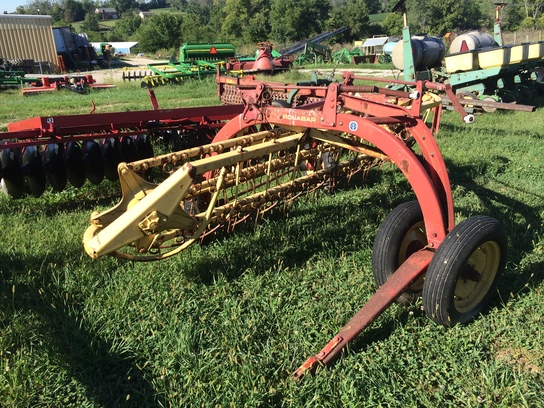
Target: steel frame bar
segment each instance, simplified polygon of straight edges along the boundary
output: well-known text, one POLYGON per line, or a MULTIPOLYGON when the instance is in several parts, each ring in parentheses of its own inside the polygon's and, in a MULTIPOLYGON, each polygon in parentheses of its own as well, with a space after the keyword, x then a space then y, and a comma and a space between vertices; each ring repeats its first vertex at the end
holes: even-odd
POLYGON ((319 353, 306 360, 291 376, 297 380, 302 379, 307 373, 314 374, 318 366, 322 365, 326 365, 334 361, 340 355, 347 344, 354 339, 393 303, 397 297, 401 295, 411 283, 418 279, 426 270, 432 259, 433 252, 426 250, 422 250, 410 256, 399 268, 375 293, 353 317, 331 340, 319 353))
POLYGON ((243 111, 243 105, 230 105, 228 106, 213 106, 201 108, 157 109, 150 110, 127 112, 101 113, 60 116, 36 117, 8 124, 8 132, 0 132, 0 149, 20 147, 31 145, 42 145, 52 143, 63 143, 71 141, 117 137, 125 135, 136 135, 146 131, 176 129, 220 128, 224 123, 243 111))

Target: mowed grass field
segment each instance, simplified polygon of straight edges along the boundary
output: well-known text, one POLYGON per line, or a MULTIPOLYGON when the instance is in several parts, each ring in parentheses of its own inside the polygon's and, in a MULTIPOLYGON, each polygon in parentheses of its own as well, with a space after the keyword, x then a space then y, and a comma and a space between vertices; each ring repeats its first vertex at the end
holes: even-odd
MULTIPOLYGON (((457 222, 476 214, 491 215, 505 224, 511 241, 507 266, 490 307, 471 324, 447 329, 433 324, 421 309, 421 301, 410 306, 394 304, 352 343, 337 363, 300 382, 291 381, 290 374, 310 356, 318 352, 376 291, 370 264, 373 240, 380 223, 395 206, 415 198, 402 174, 391 165, 383 165, 342 185, 332 194, 319 193, 304 197, 256 224, 249 222, 202 245, 194 245, 180 255, 157 263, 135 263, 108 257, 93 261, 84 253, 81 241, 92 211, 113 206, 121 194, 114 182, 55 193, 48 191, 41 197, 16 200, 0 196, 0 405, 4 407, 258 407, 544 407, 544 292, 543 288, 544 240, 544 109, 534 112, 499 112, 478 116, 473 125, 466 125, 455 112, 444 112, 438 141, 450 172, 457 222)), ((12 121, 39 116, 90 112, 92 99, 98 112, 152 109, 147 93, 136 84, 119 84, 119 88, 80 95, 65 91, 23 98, 19 90, 0 90, 0 129, 12 121)), ((161 108, 219 104, 213 80, 154 89, 161 108)))

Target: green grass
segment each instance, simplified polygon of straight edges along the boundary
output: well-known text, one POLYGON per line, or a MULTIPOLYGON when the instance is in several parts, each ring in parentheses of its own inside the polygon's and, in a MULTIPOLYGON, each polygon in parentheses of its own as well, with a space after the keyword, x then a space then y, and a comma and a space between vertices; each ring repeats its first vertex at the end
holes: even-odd
MULTIPOLYGON (((409 306, 393 305, 364 332, 336 364, 297 384, 288 376, 308 357, 319 351, 375 291, 371 270, 371 248, 380 221, 397 205, 414 197, 402 175, 389 164, 372 170, 364 180, 355 178, 331 195, 317 193, 292 204, 286 213, 276 211, 257 225, 249 223, 159 263, 133 263, 106 257, 93 262, 83 251, 81 239, 92 210, 113 206, 120 192, 113 182, 18 200, 0 197, 0 399, 5 407, 197 406, 389 407, 543 407, 544 356, 542 266, 544 262, 543 216, 544 208, 542 169, 544 120, 541 107, 535 113, 503 112, 478 116, 474 124, 466 126, 455 112, 445 112, 438 140, 451 176, 458 221, 475 214, 489 214, 506 224, 510 239, 509 262, 491 307, 472 324, 445 329, 426 319, 419 303, 409 306)), ((150 109, 147 93, 136 84, 126 84, 116 89, 81 95, 62 92, 25 98, 15 91, 1 91, 0 124, 36 115, 86 113, 93 99, 99 112, 150 109)), ((195 82, 155 89, 161 108, 218 103, 212 82, 195 82)))
MULTIPOLYGON (((114 83, 117 88, 107 89, 80 94, 66 90, 30 95, 23 97, 20 89, 15 88, 0 90, 0 97, 10 102, 3 105, 0 115, 0 131, 7 131, 7 123, 25 119, 35 116, 64 115, 73 114, 86 114, 91 112, 93 102, 95 106, 95 113, 100 113, 133 110, 149 110, 153 109, 147 90, 140 87, 140 81, 130 82, 125 82, 113 77, 109 78, 107 73, 99 83, 114 83)), ((187 80, 181 86, 173 85, 157 87, 154 91, 161 109, 214 105, 220 104, 215 87, 215 77, 202 80, 187 80)))

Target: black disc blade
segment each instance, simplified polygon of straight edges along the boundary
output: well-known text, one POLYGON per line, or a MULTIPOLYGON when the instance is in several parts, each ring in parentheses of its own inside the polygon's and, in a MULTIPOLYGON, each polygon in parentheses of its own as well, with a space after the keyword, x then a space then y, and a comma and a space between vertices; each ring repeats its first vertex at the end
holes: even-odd
POLYGON ((58 192, 65 189, 67 182, 67 171, 64 159, 64 146, 61 144, 48 144, 43 153, 42 160, 46 178, 53 190, 58 192))
POLYGON ((1 150, 0 154, 0 158, 2 169, 2 189, 4 193, 14 198, 21 198, 24 194, 24 178, 21 170, 20 161, 20 150, 10 148, 1 150))
POLYGON ((96 141, 91 140, 89 141, 85 141, 83 146, 84 158, 86 174, 87 178, 91 183, 96 185, 101 183, 104 178, 105 170, 104 163, 100 146, 96 141))
POLYGON ((86 176, 85 165, 83 158, 83 154, 82 150, 80 146, 77 142, 68 142, 66 146, 64 154, 65 158, 67 174, 67 179, 73 186, 77 188, 82 187, 85 181, 86 176))
POLYGON ((121 157, 122 161, 127 163, 137 161, 138 157, 135 144, 133 139, 129 136, 124 136, 120 138, 120 147, 121 157))
POLYGON ((136 149, 138 158, 138 160, 146 159, 154 157, 154 153, 152 144, 150 138, 149 134, 141 134, 136 137, 135 142, 136 149))
POLYGON ((26 146, 23 150, 21 162, 21 169, 24 177, 31 190, 32 195, 38 197, 42 195, 45 190, 46 184, 46 178, 40 153, 37 146, 26 146))
POLYGON ((116 138, 106 138, 102 140, 101 145, 102 154, 104 165, 105 172, 105 176, 109 181, 114 181, 118 180, 118 173, 117 169, 118 165, 121 161, 121 154, 119 144, 119 140, 116 138))

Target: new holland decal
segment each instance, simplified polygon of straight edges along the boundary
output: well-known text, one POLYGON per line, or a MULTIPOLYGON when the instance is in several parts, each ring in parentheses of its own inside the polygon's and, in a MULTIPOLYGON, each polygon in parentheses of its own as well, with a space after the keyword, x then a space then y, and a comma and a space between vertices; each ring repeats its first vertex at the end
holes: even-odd
POLYGON ((307 122, 316 122, 316 118, 314 117, 310 117, 293 114, 286 114, 282 115, 281 119, 293 120, 307 122))

